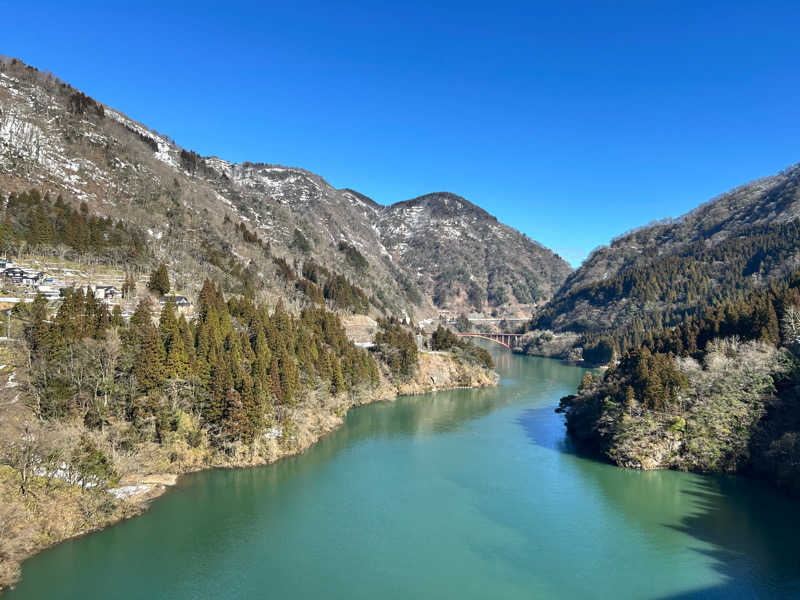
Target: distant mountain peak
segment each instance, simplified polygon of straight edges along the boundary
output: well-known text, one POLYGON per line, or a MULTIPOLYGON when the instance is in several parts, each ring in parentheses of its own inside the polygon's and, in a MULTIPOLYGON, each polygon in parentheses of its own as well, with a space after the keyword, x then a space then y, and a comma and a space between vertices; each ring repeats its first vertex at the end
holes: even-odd
POLYGON ((441 214, 476 213, 483 217, 496 220, 497 219, 480 207, 472 203, 461 196, 445 191, 425 194, 412 199, 395 203, 392 207, 397 208, 423 206, 432 210, 436 215, 441 214))

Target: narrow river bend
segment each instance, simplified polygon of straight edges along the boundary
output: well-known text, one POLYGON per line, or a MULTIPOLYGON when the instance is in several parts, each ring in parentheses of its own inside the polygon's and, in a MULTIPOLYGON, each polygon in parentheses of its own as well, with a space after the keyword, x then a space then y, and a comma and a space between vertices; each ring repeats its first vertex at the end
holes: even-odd
POLYGON ((4 599, 266 599, 617 598, 800 598, 800 563, 796 549, 800 526, 798 504, 758 483, 735 477, 706 477, 678 472, 631 472, 575 455, 565 438, 562 419, 552 412, 560 396, 574 391, 584 371, 547 359, 514 356, 499 350, 495 355, 503 380, 499 389, 454 391, 371 405, 351 411, 344 426, 304 454, 268 467, 199 473, 184 478, 143 516, 48 550, 24 564, 22 581, 4 599))

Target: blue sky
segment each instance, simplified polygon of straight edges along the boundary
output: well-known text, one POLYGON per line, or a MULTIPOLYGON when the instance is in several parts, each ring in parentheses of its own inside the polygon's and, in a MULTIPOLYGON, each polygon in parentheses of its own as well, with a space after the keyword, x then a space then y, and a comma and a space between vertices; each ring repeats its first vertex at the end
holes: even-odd
POLYGON ((268 3, 130 3, 0 2, 0 53, 15 57, 57 76, 197 152, 236 161, 248 160, 301 166, 318 173, 337 187, 352 187, 385 204, 442 189, 460 194, 577 264, 594 247, 631 228, 660 218, 678 215, 721 192, 799 161, 800 117, 800 2, 538 2, 268 3))

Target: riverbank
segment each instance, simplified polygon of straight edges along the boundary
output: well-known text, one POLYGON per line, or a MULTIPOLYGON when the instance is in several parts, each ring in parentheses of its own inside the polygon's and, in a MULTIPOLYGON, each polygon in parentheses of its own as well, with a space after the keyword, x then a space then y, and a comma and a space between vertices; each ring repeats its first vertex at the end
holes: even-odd
POLYGON ((653 353, 646 349, 625 355, 604 378, 587 375, 577 392, 561 399, 558 411, 565 414, 567 430, 574 441, 587 452, 621 467, 645 471, 667 469, 700 473, 723 473, 745 475, 766 481, 795 497, 800 497, 796 409, 800 361, 793 350, 759 341, 743 341, 734 337, 710 341, 700 359, 653 353))
POLYGON ((481 599, 486 590, 507 599, 613 597, 618 599, 716 597, 797 598, 798 570, 792 535, 799 528, 796 509, 789 499, 753 481, 737 477, 709 477, 671 471, 632 471, 583 457, 566 444, 563 421, 552 412, 558 398, 575 390, 586 371, 553 360, 518 356, 499 349, 494 353, 504 385, 479 391, 465 390, 373 403, 350 412, 344 425, 297 457, 260 469, 216 469, 186 476, 141 517, 50 549, 23 563, 23 579, 2 600, 106 600, 137 600, 142 597, 167 600, 258 598, 265 594, 303 598, 371 598, 396 597, 481 599), (618 564, 632 565, 620 580, 618 564))
MULTIPOLYGON (((0 591, 10 586, 19 578, 21 562, 40 551, 59 542, 101 529, 144 512, 152 501, 176 483, 182 474, 216 468, 240 468, 270 464, 282 458, 302 453, 322 438, 342 425, 349 408, 379 401, 391 401, 401 395, 419 394, 457 388, 477 388, 498 385, 497 373, 449 354, 424 352, 419 354, 419 368, 409 381, 393 383, 384 374, 378 387, 330 397, 319 391, 309 391, 296 406, 283 409, 276 417, 274 426, 249 448, 239 443, 220 448, 212 447, 205 436, 200 436, 193 445, 187 444, 185 434, 166 439, 161 443, 145 442, 129 447, 124 430, 111 428, 93 437, 93 442, 108 452, 119 477, 113 487, 103 492, 71 484, 58 477, 31 477, 25 496, 20 491, 17 474, 7 467, 0 467, 0 591)), ((2 405, 3 416, 22 421, 26 418, 24 402, 2 405)), ((78 426, 70 426, 57 435, 80 435, 78 426)), ((191 431, 197 425, 188 420, 177 428, 191 431)))

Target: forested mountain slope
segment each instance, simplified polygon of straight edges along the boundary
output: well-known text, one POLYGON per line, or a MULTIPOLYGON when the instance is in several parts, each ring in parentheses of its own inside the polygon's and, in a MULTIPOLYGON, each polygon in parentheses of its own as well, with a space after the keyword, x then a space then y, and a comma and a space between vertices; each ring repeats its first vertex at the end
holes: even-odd
MULTIPOLYGON (((0 189, 5 193, 35 188, 63 196, 67 204, 86 204, 89 215, 111 217, 153 238, 152 255, 139 257, 142 270, 166 261, 173 271, 194 275, 182 286, 197 289, 207 275, 230 289, 258 289, 270 300, 281 295, 300 307, 305 301, 307 286, 294 290, 303 263, 310 261, 323 268, 323 286, 336 274, 361 289, 370 302, 366 310, 380 314, 431 314, 439 307, 461 308, 464 293, 472 289, 475 308, 496 307, 510 300, 525 303, 548 299, 570 271, 564 262, 462 199, 449 205, 445 214, 423 208, 430 203, 416 200, 385 208, 352 189, 335 189, 321 177, 299 168, 250 163, 234 164, 215 157, 202 157, 51 76, 15 60, 0 62, 0 189), (438 246, 441 260, 421 261, 432 245, 438 246), (480 257, 474 273, 463 257, 480 257), (452 227, 462 233, 454 239, 452 227), (521 258, 510 262, 511 252, 521 258), (422 206, 423 212, 407 209, 422 206)), ((431 200, 449 195, 431 195, 431 200)))
POLYGON ((652 333, 644 343, 623 353, 601 378, 589 373, 576 394, 561 399, 559 411, 565 413, 568 431, 578 443, 622 466, 642 469, 667 468, 705 472, 737 472, 758 475, 800 496, 800 272, 796 272, 788 281, 748 293, 743 299, 724 303, 690 319, 679 326, 652 333))
POLYGON ((800 214, 800 166, 795 165, 776 175, 750 183, 714 199, 676 220, 648 226, 615 239, 610 246, 596 250, 577 271, 570 275, 551 303, 539 315, 534 326, 562 331, 588 332, 590 338, 602 332, 627 329, 631 341, 640 340, 644 331, 678 323, 697 310, 786 278, 800 263, 800 230, 797 219, 800 214))
POLYGON ((667 468, 705 472, 736 472, 760 476, 796 494, 800 494, 800 359, 800 166, 796 165, 775 176, 750 183, 705 204, 677 220, 651 225, 618 238, 610 246, 594 252, 538 317, 535 325, 581 334, 561 337, 581 347, 584 360, 609 367, 603 376, 587 374, 577 394, 563 398, 558 411, 565 413, 568 432, 579 444, 621 466, 645 469, 667 468))
POLYGON ((303 169, 202 158, 46 74, 17 62, 0 62, 0 252, 3 259, 0 376, 0 591, 19 576, 19 560, 47 546, 136 514, 178 474, 210 467, 262 465, 303 450, 340 424, 351 406, 405 394, 448 388, 495 385, 491 355, 468 341, 451 338, 424 343, 404 317, 433 308, 383 246, 375 224, 383 208, 356 192, 337 189, 303 169), (371 350, 356 345, 342 322, 342 317, 375 324, 371 350))

